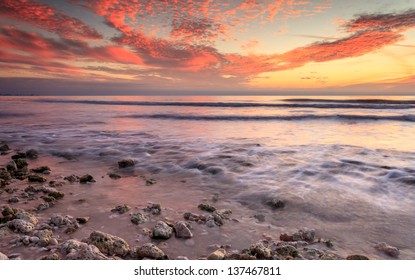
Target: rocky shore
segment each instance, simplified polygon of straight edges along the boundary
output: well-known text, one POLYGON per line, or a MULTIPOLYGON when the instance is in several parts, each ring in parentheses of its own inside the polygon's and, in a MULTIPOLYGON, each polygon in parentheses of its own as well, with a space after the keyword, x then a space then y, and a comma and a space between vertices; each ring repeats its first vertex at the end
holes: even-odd
MULTIPOLYGON (((197 211, 182 211, 181 217, 172 219, 164 211, 172 206, 158 203, 149 203, 146 207, 140 208, 134 207, 121 202, 106 212, 121 217, 128 216, 130 222, 146 236, 136 244, 129 244, 125 239, 106 232, 107 227, 88 228, 92 218, 87 215, 75 216, 70 213, 51 213, 49 209, 54 209, 71 194, 63 190, 65 185, 74 184, 93 186, 97 180, 85 170, 81 170, 84 174, 68 174, 60 180, 50 177, 55 167, 38 165, 39 154, 36 150, 14 151, 6 144, 0 144, 0 152, 3 164, 0 168, 0 260, 15 259, 22 259, 29 254, 33 259, 50 260, 90 260, 149 259, 189 259, 189 256, 175 254, 167 245, 171 242, 179 242, 183 246, 190 244, 201 227, 219 231, 232 223, 238 223, 241 217, 235 215, 231 209, 221 209, 216 204, 218 196, 191 207, 197 211), (89 234, 79 238, 74 238, 75 233, 86 227, 89 234), (49 211, 49 215, 44 214, 45 209, 49 211)), ((330 260, 367 260, 367 256, 359 254, 340 255, 336 249, 336 243, 328 237, 318 235, 318 229, 303 228, 292 232, 265 232, 260 240, 252 240, 252 243, 244 248, 236 248, 231 244, 204 244, 210 253, 198 255, 197 259, 218 260, 253 260, 258 259, 293 260, 311 259, 330 260)), ((118 170, 111 170, 105 175, 115 182, 121 179, 123 170, 133 168, 136 163, 131 159, 123 159, 116 163, 118 170)), ((399 249, 383 242, 371 245, 387 258, 399 258, 399 249)), ((284 211, 285 202, 276 198, 264 202, 264 206, 279 211, 284 211)), ((142 176, 146 186, 151 186, 157 183, 155 179, 142 176)), ((265 217, 262 213, 254 216, 260 222, 265 222, 265 217)), ((79 204, 84 203, 83 199, 78 199, 79 204)))

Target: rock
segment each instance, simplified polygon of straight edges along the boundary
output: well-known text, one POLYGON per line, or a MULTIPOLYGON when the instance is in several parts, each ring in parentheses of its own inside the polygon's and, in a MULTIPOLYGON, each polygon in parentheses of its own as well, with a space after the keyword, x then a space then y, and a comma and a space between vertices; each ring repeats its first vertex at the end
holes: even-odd
POLYGON ((323 256, 322 254, 319 259, 322 260, 340 260, 341 258, 341 257, 335 254, 326 252, 324 254, 323 252, 323 256))
POLYGON ((10 172, 16 171, 17 170, 17 166, 14 160, 12 160, 8 162, 6 166, 6 169, 10 172))
POLYGON ((214 214, 220 215, 219 216, 223 219, 229 219, 232 214, 232 211, 229 209, 223 209, 219 210, 216 210, 214 214))
POLYGON ((226 253, 225 249, 221 248, 220 248, 208 255, 207 259, 210 260, 221 260, 225 259, 226 253))
POLYGON ((108 176, 112 179, 116 180, 121 178, 121 176, 119 174, 115 173, 109 173, 108 176))
POLYGON ((213 220, 215 219, 210 219, 206 221, 206 226, 211 227, 215 227, 216 225, 215 221, 213 220))
POLYGON ((15 208, 11 208, 10 206, 6 205, 5 205, 2 210, 2 215, 5 217, 14 217, 14 216, 16 213, 17 212, 15 208))
POLYGON ((46 202, 44 203, 39 204, 36 208, 38 211, 42 211, 48 209, 50 207, 49 203, 46 202))
POLYGON ((383 252, 384 253, 392 257, 396 258, 399 256, 400 252, 398 248, 392 246, 387 244, 388 243, 383 242, 375 245, 375 249, 376 249, 383 252))
POLYGON ((125 160, 118 161, 118 166, 121 170, 121 168, 126 168, 134 166, 135 164, 134 160, 130 159, 123 159, 125 160))
POLYGON ((1 188, 6 186, 7 184, 7 182, 5 180, 0 178, 0 186, 1 188))
POLYGON ((188 226, 187 226, 185 222, 181 221, 178 222, 177 221, 174 227, 175 232, 175 236, 178 238, 182 238, 186 239, 194 237, 191 231, 188 226))
POLYGON ((131 215, 130 219, 132 223, 137 225, 140 224, 145 223, 147 221, 147 217, 142 213, 135 213, 131 214, 131 215))
POLYGON ((47 181, 47 179, 42 176, 34 174, 30 175, 28 177, 29 182, 36 183, 43 183, 47 181))
POLYGON ((213 213, 213 218, 216 225, 221 226, 225 223, 224 222, 222 216, 218 215, 217 213, 213 213))
POLYGON ((202 218, 199 215, 191 213, 192 212, 186 212, 186 214, 185 212, 183 216, 184 218, 184 219, 192 221, 198 221, 202 218))
POLYGON ((37 151, 33 149, 28 149, 30 150, 27 150, 25 154, 27 158, 32 159, 37 159, 38 157, 38 153, 37 151))
POLYGON ((5 237, 10 236, 14 234, 12 230, 10 228, 6 227, 0 227, 0 240, 5 237))
POLYGON ((199 203, 198 208, 201 210, 209 212, 213 212, 217 210, 216 209, 214 206, 207 204, 200 204, 199 203))
POLYGON ((363 255, 350 255, 345 259, 350 260, 369 260, 369 258, 363 255))
POLYGON ((275 252, 284 257, 289 256, 295 258, 299 256, 299 252, 298 251, 294 246, 290 245, 287 245, 283 244, 279 246, 278 245, 275 249, 275 252))
POLYGON ((12 178, 10 174, 7 170, 3 169, 0 169, 0 179, 4 180, 6 182, 10 181, 12 178))
POLYGON ((35 244, 39 243, 40 239, 40 238, 36 236, 33 236, 29 238, 30 242, 31 243, 35 244))
POLYGON ((16 231, 20 233, 27 234, 33 231, 34 230, 34 226, 32 223, 25 221, 21 219, 15 219, 11 221, 10 221, 8 225, 11 229, 16 231))
POLYGON ((72 239, 68 240, 61 245, 60 250, 65 256, 66 254, 66 259, 71 260, 107 260, 108 258, 102 253, 100 251, 96 246, 87 244, 88 243, 81 242, 77 240, 72 239))
POLYGON ((49 242, 49 245, 55 246, 59 244, 58 240, 55 238, 51 238, 49 242))
POLYGON ((172 227, 171 227, 164 222, 159 220, 153 229, 152 236, 153 238, 158 239, 169 239, 172 235, 173 231, 172 227))
POLYGON ((119 214, 123 214, 127 212, 131 209, 128 205, 124 204, 125 205, 119 205, 112 209, 111 208, 111 212, 117 212, 119 214))
POLYGON ((16 153, 18 154, 12 155, 11 159, 12 158, 13 160, 22 159, 26 158, 26 154, 21 152, 16 153))
POLYGON ((8 202, 9 203, 18 203, 20 201, 18 197, 11 197, 7 200, 8 202))
MULTIPOLYGON (((313 242, 315 237, 315 230, 313 229, 310 230, 306 229, 302 229, 292 235, 293 242, 294 241, 298 241, 300 240, 308 242, 313 242)), ((280 237, 281 239, 281 236, 280 237)))
POLYGON ((285 207, 285 203, 281 200, 277 199, 272 199, 267 201, 266 200, 265 204, 272 207, 272 208, 277 209, 283 208, 285 207))
POLYGON ((189 260, 187 257, 183 256, 178 256, 177 255, 176 260, 189 260))
POLYGON ((271 259, 272 256, 271 251, 270 249, 265 246, 262 242, 258 242, 258 243, 251 245, 249 249, 250 254, 254 256, 258 259, 271 259))
POLYGON ((61 260, 60 256, 58 254, 54 253, 54 254, 44 256, 39 259, 40 260, 61 260))
POLYGON ((91 218, 87 217, 77 217, 76 220, 79 224, 86 224, 89 220, 91 218))
POLYGON ((85 184, 91 182, 95 182, 94 178, 91 175, 87 174, 85 175, 84 175, 79 178, 79 182, 82 184, 85 184))
POLYGON ((90 235, 86 242, 95 246, 103 253, 110 256, 116 255, 114 256, 125 257, 130 253, 130 249, 128 243, 122 238, 98 231, 93 231, 90 235))
POLYGON ((15 217, 16 219, 20 219, 30 223, 34 225, 36 225, 38 223, 38 219, 32 214, 28 212, 24 211, 22 211, 17 213, 16 212, 15 217))
POLYGON ((10 149, 8 145, 7 144, 4 144, 0 145, 0 151, 1 153, 10 151, 10 149))
POLYGON ((164 252, 155 245, 151 243, 147 243, 142 246, 137 248, 136 251, 137 257, 140 259, 146 258, 159 260, 164 259, 168 259, 168 258, 164 252))
POLYGON ((33 235, 39 238, 38 244, 43 247, 48 246, 52 236, 52 231, 50 230, 46 230, 47 229, 43 230, 35 230, 33 233, 33 235))
POLYGON ((155 215, 157 215, 161 213, 161 208, 160 204, 156 203, 154 203, 150 205, 145 208, 144 211, 150 212, 155 215))
POLYGON ((80 179, 80 177, 73 174, 72 175, 64 177, 64 180, 69 181, 71 183, 78 182, 80 179))
POLYGON ((31 172, 38 173, 42 173, 49 172, 52 170, 47 166, 42 166, 35 168, 31 169, 31 172))
POLYGON ((51 218, 50 219, 50 224, 60 227, 61 226, 66 225, 71 223, 68 217, 62 217, 64 216, 57 214, 52 214, 51 218))
POLYGON ((286 242, 290 242, 294 241, 293 238, 293 236, 291 235, 286 234, 288 233, 282 233, 280 236, 280 240, 286 242))
POLYGON ((16 165, 17 169, 23 169, 23 168, 28 166, 28 164, 26 160, 22 158, 19 158, 14 160, 16 165))
POLYGON ((56 199, 54 197, 50 196, 43 196, 42 198, 45 202, 51 204, 49 205, 54 205, 56 201, 56 199))
POLYGON ((151 179, 145 179, 146 186, 150 186, 155 184, 158 182, 154 179, 150 178, 151 179))
POLYGON ((213 167, 209 167, 204 170, 204 172, 214 175, 216 175, 222 173, 223 173, 223 169, 219 168, 220 167, 211 166, 213 167))
POLYGON ((31 185, 30 185, 23 190, 28 193, 32 193, 33 194, 41 191, 41 188, 37 188, 31 185))
POLYGON ((9 258, 4 254, 0 252, 0 260, 9 260, 9 258))
POLYGON ((240 253, 242 254, 231 254, 226 257, 227 260, 256 260, 256 257, 245 253, 240 253))

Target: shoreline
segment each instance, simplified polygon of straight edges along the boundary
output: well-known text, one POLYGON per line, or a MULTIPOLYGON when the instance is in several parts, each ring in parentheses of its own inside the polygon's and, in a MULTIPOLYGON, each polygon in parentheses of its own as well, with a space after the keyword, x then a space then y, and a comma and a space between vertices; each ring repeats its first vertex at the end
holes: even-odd
MULTIPOLYGON (((336 241, 328 236, 323 236, 319 229, 298 228, 292 229, 277 228, 268 222, 263 213, 248 217, 244 209, 211 190, 197 191, 184 187, 180 189, 166 189, 167 182, 175 186, 186 185, 186 179, 174 181, 167 177, 166 183, 159 175, 154 178, 133 169, 136 162, 127 159, 109 166, 104 174, 102 166, 88 169, 76 170, 80 163, 40 154, 30 148, 24 152, 4 149, 0 157, 2 180, 0 199, 2 210, 0 229, 0 251, 10 259, 164 259, 370 259, 393 259, 398 257, 400 250, 386 244, 377 244, 371 249, 380 254, 375 256, 349 250, 339 247, 336 241)), ((264 206, 278 215, 284 211, 284 200, 269 200, 264 206)))

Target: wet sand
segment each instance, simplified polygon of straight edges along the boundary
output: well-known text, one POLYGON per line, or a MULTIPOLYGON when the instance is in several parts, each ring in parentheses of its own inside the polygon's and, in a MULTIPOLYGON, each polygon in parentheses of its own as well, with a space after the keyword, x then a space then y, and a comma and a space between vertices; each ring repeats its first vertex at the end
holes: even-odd
MULTIPOLYGON (((36 159, 27 159, 29 173, 32 168, 43 166, 51 167, 50 174, 39 174, 48 181, 41 183, 29 183, 27 178, 23 180, 13 179, 0 189, 0 207, 20 208, 34 215, 38 220, 34 230, 26 233, 8 230, 10 221, 3 216, 0 241, 0 251, 11 258, 24 259, 36 259, 55 253, 60 258, 64 259, 68 258, 62 247, 67 240, 85 241, 93 232, 98 231, 121 238, 129 245, 129 254, 118 256, 107 252, 104 257, 127 259, 144 257, 136 255, 137 249, 147 243, 154 243, 171 259, 184 259, 215 258, 215 250, 225 250, 224 258, 248 258, 303 259, 344 259, 352 255, 363 255, 371 259, 413 258, 412 249, 402 246, 399 257, 376 248, 376 241, 369 240, 344 239, 345 231, 352 231, 352 226, 345 223, 336 227, 342 231, 336 232, 329 228, 324 228, 321 222, 316 222, 306 213, 296 208, 295 204, 289 203, 283 207, 267 202, 251 205, 248 200, 237 198, 230 192, 218 192, 217 187, 211 187, 198 176, 178 176, 174 174, 149 173, 135 167, 119 168, 117 162, 112 163, 83 160, 68 160, 46 154, 40 154, 36 159), (153 239, 153 228, 160 221, 164 221, 169 227, 174 228, 177 221, 185 221, 192 234, 192 238, 178 238, 174 236, 167 239, 153 239), (44 203, 45 192, 29 194, 23 190, 30 185, 39 189, 43 186, 52 187, 56 190, 64 193, 64 197, 56 200, 48 209, 38 210, 39 204, 44 203), (44 227, 48 224, 53 238, 57 241, 43 246, 23 239, 32 237, 37 228, 44 227), (207 222, 212 213, 197 208, 201 203, 213 206, 218 210, 231 210, 232 214, 220 216, 221 221, 207 222), (86 174, 91 174, 95 181, 83 184, 78 181, 70 182, 64 178, 72 174, 80 177, 86 174), (50 222, 53 215, 69 216, 68 223, 58 226, 50 222), (130 221, 132 213, 143 213, 147 220, 138 226, 130 221), (161 214, 153 214, 145 210, 153 204, 161 205, 161 214), (125 204, 131 209, 123 214, 112 211, 116 206, 125 204), (187 220, 183 217, 187 211, 202 217, 197 221, 187 220), (258 244, 263 244, 270 254, 258 253, 258 244), (293 246, 296 252, 284 252, 280 246, 293 246), (84 224, 75 223, 78 217, 89 217, 88 221, 84 224), (312 238, 303 238, 301 234, 294 235, 300 231, 312 233, 312 238), (109 173, 118 173, 122 178, 114 179, 109 177, 109 173), (9 203, 11 197, 18 197, 19 202, 9 203)), ((0 157, 0 167, 5 167, 17 151, 9 150, 0 157)), ((284 204, 292 199, 287 195, 280 200, 284 204)), ((337 213, 326 213, 328 222, 337 213)), ((336 223, 341 218, 335 217, 332 223, 336 223)), ((311 211, 317 209, 315 205, 310 206, 311 211)), ((94 243, 89 239, 88 244, 94 243)))

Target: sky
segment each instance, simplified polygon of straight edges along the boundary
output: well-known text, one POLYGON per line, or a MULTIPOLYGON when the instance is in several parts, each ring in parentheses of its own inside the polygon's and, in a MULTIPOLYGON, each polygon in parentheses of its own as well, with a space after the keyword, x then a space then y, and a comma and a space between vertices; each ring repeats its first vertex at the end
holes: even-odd
POLYGON ((415 0, 307 0, 189 0, 0 0, 0 94, 150 94, 160 92, 182 92, 283 93, 357 93, 380 94, 415 93, 415 0))

